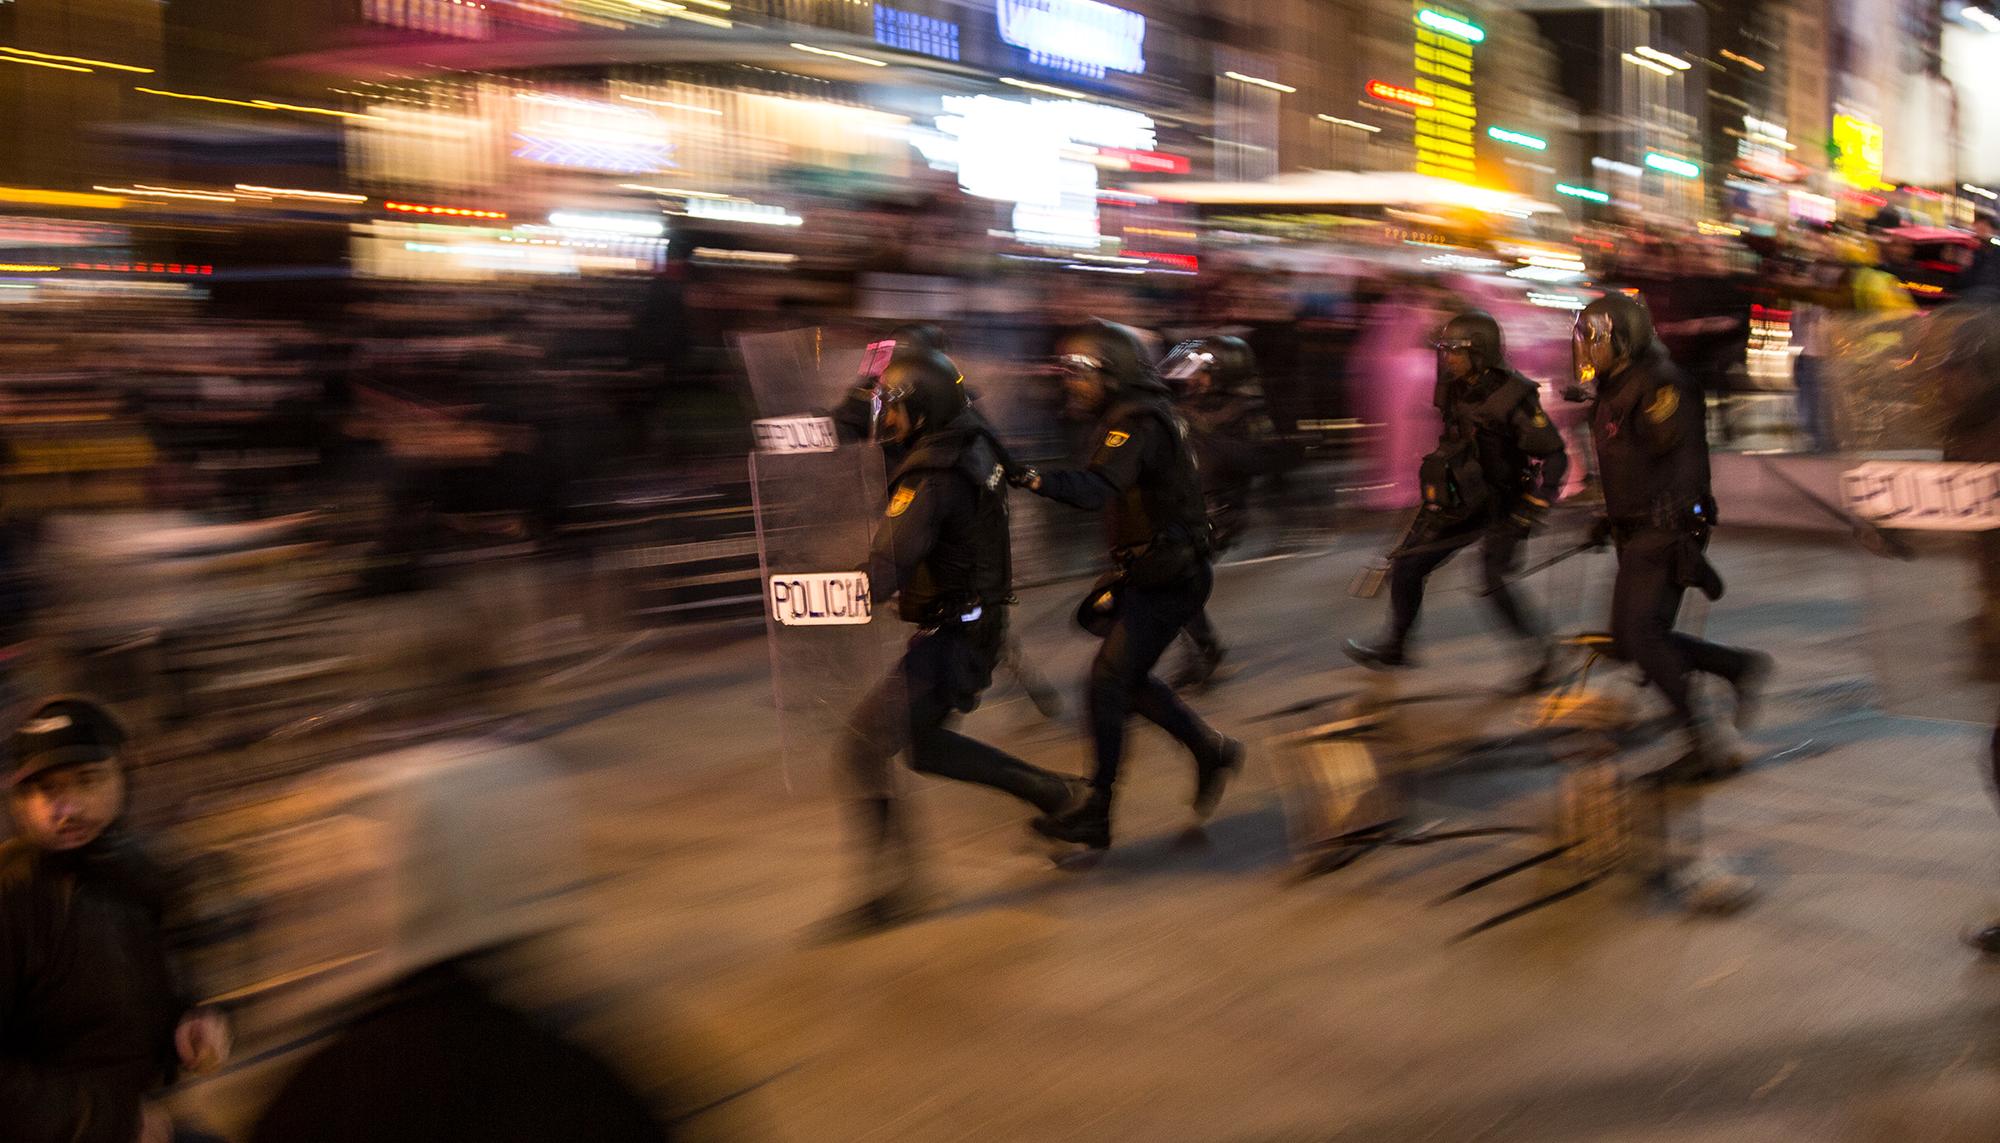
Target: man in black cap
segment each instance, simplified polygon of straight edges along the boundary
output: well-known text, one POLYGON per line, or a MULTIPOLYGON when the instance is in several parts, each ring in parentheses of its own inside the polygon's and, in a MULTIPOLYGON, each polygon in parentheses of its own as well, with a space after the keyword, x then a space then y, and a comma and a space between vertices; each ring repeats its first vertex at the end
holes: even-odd
POLYGON ((1615 654, 1637 665, 1667 700, 1688 738, 1688 753, 1661 777, 1689 783, 1728 776, 1742 768, 1742 760, 1719 745, 1691 701, 1690 676, 1695 670, 1724 678, 1735 689, 1737 726, 1747 728, 1771 664, 1770 656, 1702 640, 1673 630, 1686 588, 1696 587, 1711 599, 1720 598, 1724 585, 1704 556, 1718 514, 1711 489, 1703 393, 1671 361, 1643 304, 1624 293, 1611 293, 1592 302, 1579 314, 1572 337, 1577 382, 1593 389, 1591 424, 1606 507, 1592 537, 1615 544, 1618 564, 1611 623, 1615 654))
POLYGON ((18 835, 0 846, 0 1022, 0 1134, 11 1143, 164 1143, 177 1137, 171 1119, 150 1097, 179 1072, 200 1072, 219 1066, 230 1048, 227 1024, 215 1010, 193 1008, 180 993, 172 970, 164 925, 170 893, 163 872, 121 826, 128 799, 119 754, 126 736, 107 710, 83 698, 54 698, 41 703, 14 732, 7 746, 8 802, 18 835))
POLYGON ((1201 612, 1212 590, 1211 541, 1200 481, 1184 422, 1175 414, 1169 393, 1134 330, 1095 320, 1066 334, 1056 347, 1071 413, 1097 419, 1097 445, 1087 467, 1041 474, 1032 469, 1017 469, 1011 479, 1041 495, 1083 510, 1106 510, 1118 586, 1118 602, 1091 670, 1088 691, 1089 720, 1096 762, 1089 799, 1070 812, 1038 818, 1033 828, 1049 838, 1101 850, 1111 844, 1110 809, 1124 751, 1127 718, 1135 712, 1161 727, 1188 749, 1197 767, 1193 806, 1198 817, 1208 817, 1243 758, 1243 745, 1209 727, 1151 672, 1166 649, 1201 612))
POLYGON ((1361 664, 1375 669, 1409 666, 1408 640, 1419 615, 1427 576, 1465 547, 1481 543, 1484 593, 1504 624, 1528 649, 1529 671, 1517 689, 1532 692, 1546 683, 1552 658, 1545 630, 1512 591, 1507 579, 1519 566, 1521 547, 1560 495, 1567 469, 1567 456, 1561 436, 1541 407, 1537 385, 1507 365, 1500 326, 1485 312, 1469 311, 1450 319, 1437 340, 1438 382, 1434 399, 1445 428, 1437 450, 1423 461, 1420 515, 1402 543, 1390 556, 1391 617, 1388 632, 1370 643, 1348 642, 1345 653, 1361 664))
POLYGON ((860 821, 869 862, 869 888, 862 903, 822 928, 830 938, 892 925, 921 912, 906 814, 890 794, 886 762, 901 751, 918 772, 984 785, 1012 795, 1047 815, 1062 812, 1083 800, 1082 782, 1041 769, 948 728, 953 717, 976 708, 1002 652, 1012 594, 1005 466, 991 430, 970 408, 961 376, 949 358, 931 348, 898 348, 876 382, 877 439, 895 442, 902 458, 889 477, 889 499, 872 545, 869 572, 871 585, 892 585, 901 618, 919 627, 899 665, 851 716, 841 754, 859 789, 860 821))

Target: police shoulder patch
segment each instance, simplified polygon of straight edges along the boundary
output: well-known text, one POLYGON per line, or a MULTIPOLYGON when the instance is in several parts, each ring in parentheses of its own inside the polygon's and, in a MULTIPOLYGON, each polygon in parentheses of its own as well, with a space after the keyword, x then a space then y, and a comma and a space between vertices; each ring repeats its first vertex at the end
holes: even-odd
POLYGON ((1549 423, 1548 418, 1544 412, 1537 410, 1534 414, 1532 420, 1533 427, 1538 428, 1543 428, 1548 427, 1549 423))
POLYGON ((1119 448, 1130 439, 1130 433, 1118 430, 1111 430, 1107 435, 1104 442, 1105 447, 1112 448, 1119 448))
POLYGON ((893 496, 887 508, 887 516, 892 517, 899 517, 910 507, 916 496, 916 489, 909 487, 900 487, 893 496))
POLYGON ((1670 384, 1661 387, 1656 391, 1652 400, 1645 410, 1645 414, 1648 420, 1656 424, 1665 424, 1680 408, 1680 396, 1675 387, 1670 384))

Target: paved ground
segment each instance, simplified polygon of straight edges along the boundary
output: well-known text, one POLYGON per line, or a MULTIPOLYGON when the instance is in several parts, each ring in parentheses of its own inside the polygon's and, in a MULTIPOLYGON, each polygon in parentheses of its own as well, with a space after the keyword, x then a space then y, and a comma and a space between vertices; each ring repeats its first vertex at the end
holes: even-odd
MULTIPOLYGON (((1092 873, 1058 872, 1020 843, 1022 813, 997 795, 935 782, 919 783, 928 851, 948 907, 926 922, 847 946, 804 948, 801 932, 844 899, 851 859, 821 766, 781 757, 762 638, 725 639, 606 694, 546 740, 569 768, 584 814, 594 887, 566 964, 581 1026, 611 1042, 671 1041, 678 1107, 719 1103, 687 1124, 711 1136, 819 1140, 1689 1140, 1990 1138, 2000 1107, 2000 979, 1956 944, 1957 930, 1992 909, 2000 828, 1982 780, 1980 728, 1880 710, 1883 695, 1939 698, 1930 678, 1963 610, 1931 564, 1907 570, 1904 590, 1872 592, 1866 558, 1820 543, 1724 534, 1715 551, 1732 591, 1705 619, 1711 636, 1775 650, 1782 661, 1758 745, 1783 754, 1709 795, 1705 819, 1710 847, 1741 856, 1764 882, 1765 900, 1733 920, 1688 920, 1614 884, 1463 942, 1457 932, 1551 883, 1532 879, 1438 906, 1441 891, 1528 850, 1527 840, 1396 851, 1311 883, 1293 884, 1268 750, 1257 753, 1200 847, 1178 845, 1190 768, 1161 735, 1140 730, 1111 857, 1092 873), (1929 629, 1931 643, 1893 647, 1893 688, 1875 687, 1871 615, 1929 629)), ((1372 628, 1383 607, 1344 594, 1369 539, 1356 536, 1328 553, 1235 566, 1222 572, 1214 614, 1235 650, 1236 675, 1196 705, 1246 738, 1277 726, 1254 716, 1352 683, 1337 640, 1372 628)), ((1472 560, 1443 574, 1425 630, 1423 688, 1490 679, 1505 663, 1468 588, 1472 560)), ((1074 723, 1049 723, 1004 686, 966 725, 1039 763, 1082 773, 1086 754, 1074 723)), ((1072 696, 1093 644, 1066 624, 1071 585, 1028 592, 1017 626, 1072 696)), ((1538 594, 1561 626, 1601 623, 1610 560, 1586 556, 1542 577, 1538 594)), ((1444 791, 1440 812, 1477 820, 1532 818, 1544 780, 1514 778, 1444 791)), ((241 1119, 272 1068, 241 1070, 189 1094, 226 1128, 241 1119)), ((659 1079, 667 1063, 641 1052, 640 1069, 659 1079)))

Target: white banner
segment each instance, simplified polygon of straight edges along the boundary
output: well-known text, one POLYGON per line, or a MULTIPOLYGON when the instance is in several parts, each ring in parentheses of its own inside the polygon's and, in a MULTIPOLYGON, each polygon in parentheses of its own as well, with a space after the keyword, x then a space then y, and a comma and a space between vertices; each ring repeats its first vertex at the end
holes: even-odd
POLYGON ((2000 528, 2000 463, 1869 462, 1843 474, 1842 489, 1847 508, 1854 515, 1883 527, 1919 530, 1978 531, 2000 528))
POLYGON ((832 419, 822 416, 794 416, 753 421, 753 432, 759 451, 771 453, 805 453, 834 451, 839 444, 832 419))
POLYGON ((787 626, 868 624, 872 615, 872 598, 867 573, 857 572, 799 573, 770 576, 768 597, 771 614, 779 623, 787 626))

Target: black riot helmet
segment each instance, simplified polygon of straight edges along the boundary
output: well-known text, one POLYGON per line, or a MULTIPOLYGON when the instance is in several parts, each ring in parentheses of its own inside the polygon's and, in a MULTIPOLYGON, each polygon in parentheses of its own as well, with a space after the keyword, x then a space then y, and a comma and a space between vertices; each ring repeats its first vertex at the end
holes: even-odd
POLYGON ((1164 380, 1185 389, 1197 378, 1206 376, 1205 390, 1228 393, 1239 392, 1252 386, 1258 380, 1254 354, 1246 342, 1235 336, 1216 336, 1182 342, 1173 349, 1162 362, 1158 371, 1164 380))
POLYGON ((954 420, 969 407, 962 375, 950 358, 932 348, 898 348, 876 381, 875 439, 884 440, 911 441, 954 420))
POLYGON ((1071 413, 1091 417, 1103 412, 1118 396, 1145 392, 1164 393, 1167 389, 1150 363, 1140 335, 1129 327, 1095 318, 1063 334, 1056 347, 1056 364, 1061 372, 1071 413))
POLYGON ((1468 380, 1492 368, 1504 367, 1505 363, 1504 338, 1498 322, 1488 313, 1478 310, 1469 310, 1450 319, 1441 330, 1434 345, 1439 357, 1440 376, 1455 380, 1468 380), (1447 367, 1446 360, 1450 354, 1465 354, 1470 365, 1462 373, 1447 367))
POLYGON ((1615 291, 1592 302, 1579 313, 1573 332, 1573 357, 1578 384, 1588 385, 1601 378, 1613 375, 1635 360, 1651 352, 1657 338, 1650 315, 1642 301, 1625 293, 1615 291))

